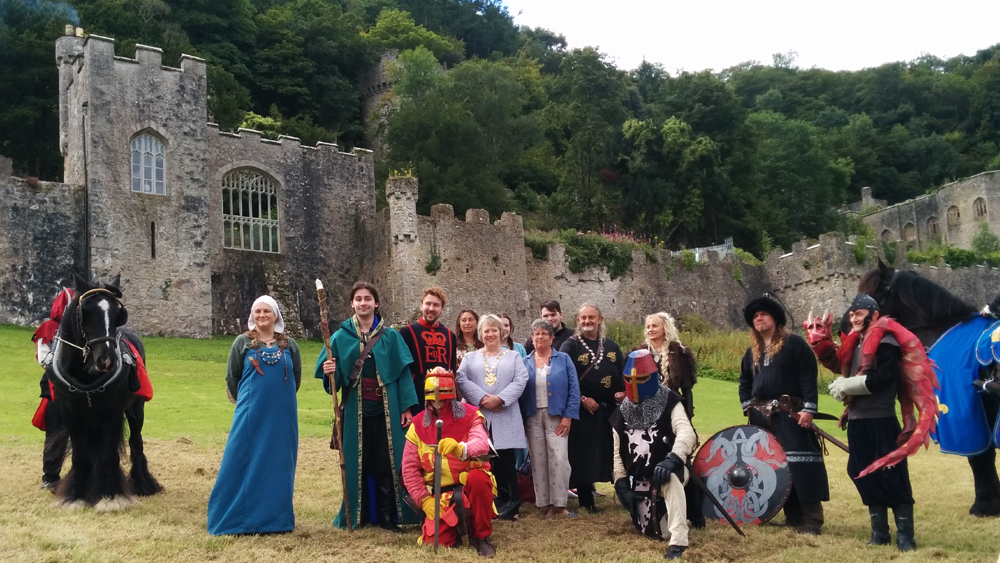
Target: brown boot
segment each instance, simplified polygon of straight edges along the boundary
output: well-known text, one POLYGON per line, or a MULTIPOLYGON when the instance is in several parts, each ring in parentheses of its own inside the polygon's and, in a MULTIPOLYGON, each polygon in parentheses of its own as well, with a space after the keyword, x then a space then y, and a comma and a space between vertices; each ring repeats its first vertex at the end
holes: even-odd
POLYGON ((491 558, 495 555, 496 551, 495 547, 491 544, 491 536, 486 536, 488 537, 477 540, 477 551, 478 555, 487 558, 491 558))

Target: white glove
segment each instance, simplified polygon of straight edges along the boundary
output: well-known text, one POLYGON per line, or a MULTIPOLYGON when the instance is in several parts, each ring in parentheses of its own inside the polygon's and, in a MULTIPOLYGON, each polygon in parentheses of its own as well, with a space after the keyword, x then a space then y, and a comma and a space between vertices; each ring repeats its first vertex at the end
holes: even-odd
POLYGON ((867 375, 859 375, 849 378, 839 377, 829 384, 828 390, 831 396, 838 401, 843 402, 847 396, 864 395, 870 395, 871 393, 866 385, 867 375))

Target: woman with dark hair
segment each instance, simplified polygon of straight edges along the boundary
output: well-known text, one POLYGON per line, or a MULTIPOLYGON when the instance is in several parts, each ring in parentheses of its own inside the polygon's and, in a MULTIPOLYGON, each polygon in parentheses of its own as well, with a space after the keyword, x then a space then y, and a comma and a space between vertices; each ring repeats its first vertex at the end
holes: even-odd
POLYGON ((235 339, 230 351, 226 375, 227 393, 237 406, 217 478, 208 502, 207 527, 211 535, 222 535, 285 532, 294 530, 293 494, 298 442, 297 393, 301 379, 301 360, 298 346, 294 340, 285 336, 283 319, 275 299, 265 295, 254 302, 248 324, 249 330, 235 339))
POLYGON ((500 313, 497 315, 503 323, 504 327, 502 339, 506 348, 517 352, 523 358, 527 356, 526 348, 521 344, 513 341, 512 337, 513 329, 513 325, 511 317, 505 313, 500 313))
POLYGON ((471 309, 463 309, 459 314, 456 321, 455 332, 457 337, 456 356, 456 366, 460 366, 463 358, 468 353, 482 348, 484 343, 479 339, 477 330, 479 319, 478 313, 471 309))

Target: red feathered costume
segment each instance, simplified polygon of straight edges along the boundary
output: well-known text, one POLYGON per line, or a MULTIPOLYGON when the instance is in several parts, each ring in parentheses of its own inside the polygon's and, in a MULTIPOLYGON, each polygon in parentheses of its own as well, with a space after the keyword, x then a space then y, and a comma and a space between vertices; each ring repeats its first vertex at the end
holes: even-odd
MULTIPOLYGON (((923 345, 915 335, 890 317, 880 317, 866 330, 857 374, 866 373, 872 364, 876 350, 885 335, 891 335, 898 343, 902 353, 900 390, 898 395, 903 419, 903 428, 898 440, 899 447, 887 455, 875 461, 860 474, 859 478, 886 467, 892 467, 919 450, 920 445, 929 446, 931 432, 935 431, 938 409, 935 391, 939 386, 932 362, 927 356, 923 345), (913 416, 915 406, 918 416, 913 416)), ((833 314, 828 313, 822 317, 810 318, 803 322, 808 340, 820 362, 831 371, 849 378, 861 334, 856 332, 841 335, 841 344, 838 348, 832 339, 833 314)), ((846 411, 841 421, 848 415, 846 411)))

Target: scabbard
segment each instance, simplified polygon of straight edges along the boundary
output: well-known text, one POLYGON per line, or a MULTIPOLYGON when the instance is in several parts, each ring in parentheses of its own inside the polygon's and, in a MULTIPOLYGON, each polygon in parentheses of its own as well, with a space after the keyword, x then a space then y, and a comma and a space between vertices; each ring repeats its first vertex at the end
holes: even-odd
POLYGON ((439 448, 439 444, 441 440, 443 422, 439 419, 436 423, 437 442, 434 447, 434 500, 435 504, 434 513, 434 535, 433 550, 436 555, 438 550, 440 535, 440 506, 441 502, 442 458, 439 448))

